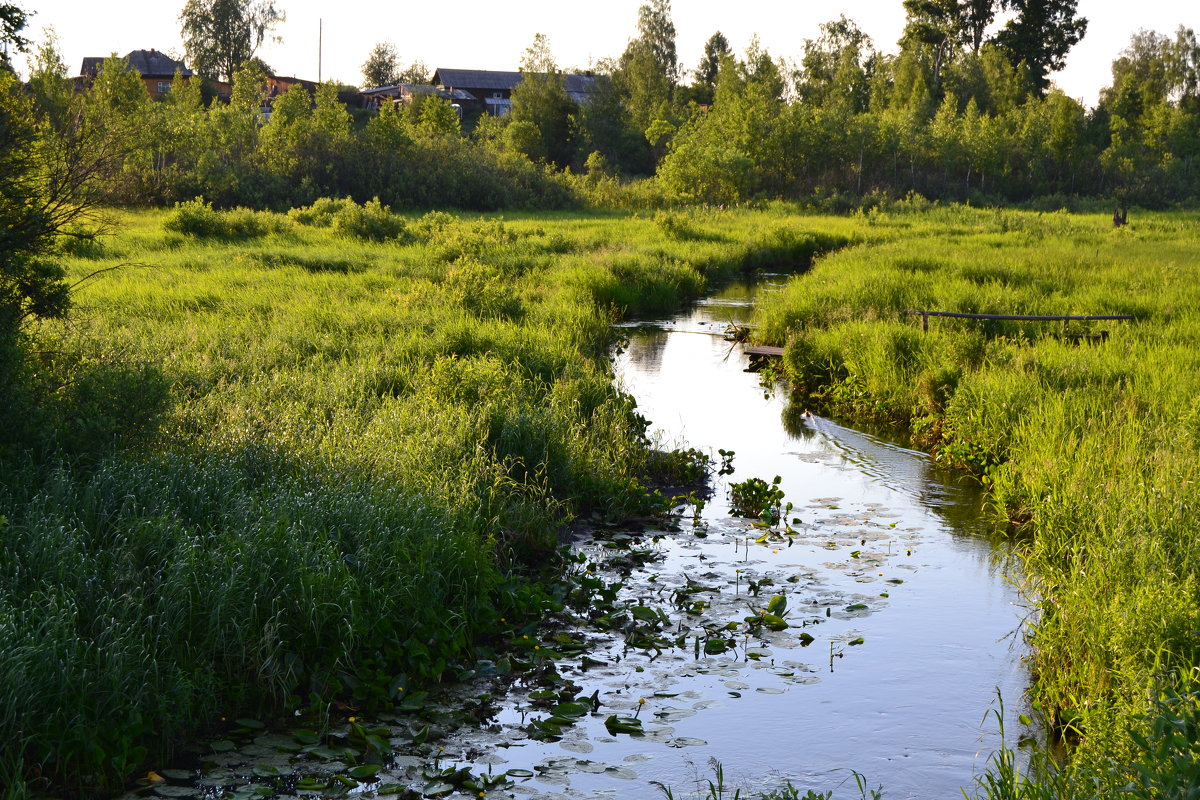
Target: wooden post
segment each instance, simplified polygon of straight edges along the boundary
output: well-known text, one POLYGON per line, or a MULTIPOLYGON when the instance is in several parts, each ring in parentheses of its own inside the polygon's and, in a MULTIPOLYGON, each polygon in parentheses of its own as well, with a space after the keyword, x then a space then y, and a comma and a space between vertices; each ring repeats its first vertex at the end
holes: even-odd
POLYGON ((928 329, 928 314, 922 312, 922 330, 927 333, 928 329))

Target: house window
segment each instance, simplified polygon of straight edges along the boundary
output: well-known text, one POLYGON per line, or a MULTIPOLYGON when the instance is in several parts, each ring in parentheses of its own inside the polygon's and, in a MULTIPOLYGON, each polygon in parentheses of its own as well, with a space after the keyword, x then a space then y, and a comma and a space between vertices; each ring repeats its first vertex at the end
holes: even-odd
POLYGON ((157 90, 159 94, 164 94, 170 91, 171 87, 171 81, 157 81, 157 90))
POLYGON ((503 92, 499 91, 494 91, 492 95, 493 98, 502 99, 503 99, 503 92))

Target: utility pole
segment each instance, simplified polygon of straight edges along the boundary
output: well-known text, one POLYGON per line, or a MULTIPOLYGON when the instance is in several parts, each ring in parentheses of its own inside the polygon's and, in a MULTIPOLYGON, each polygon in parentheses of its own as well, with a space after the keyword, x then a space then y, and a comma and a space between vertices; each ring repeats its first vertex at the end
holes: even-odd
POLYGON ((318 83, 322 83, 322 73, 323 23, 323 18, 319 18, 319 30, 318 53, 318 83))

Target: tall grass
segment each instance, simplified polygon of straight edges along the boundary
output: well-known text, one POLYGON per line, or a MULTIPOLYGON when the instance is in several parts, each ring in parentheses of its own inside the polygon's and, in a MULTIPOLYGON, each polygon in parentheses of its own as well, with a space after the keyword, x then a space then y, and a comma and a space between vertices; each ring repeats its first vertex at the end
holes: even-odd
POLYGON ((1039 602, 1040 615, 1032 630, 1033 701, 1053 727, 1079 739, 1079 760, 1132 754, 1140 715, 1161 673, 1193 668, 1200 658, 1200 548, 1195 531, 1200 505, 1200 281, 1200 217, 1193 213, 1139 214, 1128 228, 1113 230, 1107 217, 943 207, 922 215, 878 214, 863 220, 877 237, 872 243, 828 257, 760 309, 761 335, 769 341, 788 344, 786 366, 808 403, 905 428, 942 459, 974 469, 989 487, 996 509, 1019 530, 1027 589, 1039 602), (1091 342, 1101 326, 933 319, 926 334, 904 309, 1011 314, 1133 314, 1134 322, 1104 322, 1107 341, 1091 342))
POLYGON ((476 218, 437 213, 400 219, 380 205, 329 201, 288 217, 186 204, 171 212, 113 212, 121 234, 64 259, 76 277, 119 266, 78 291, 74 318, 35 329, 14 393, 0 447, 0 774, 8 799, 49 793, 104 794, 220 714, 279 714, 336 698, 363 704, 391 702, 415 682, 434 682, 472 664, 497 616, 539 613, 540 597, 528 588, 530 570, 553 562, 559 533, 579 514, 626 515, 655 508, 647 487, 653 446, 631 400, 613 389, 608 357, 612 318, 633 311, 671 308, 700 294, 711 281, 760 265, 798 263, 849 239, 846 222, 798 220, 781 211, 689 214, 686 237, 667 237, 654 220, 607 215, 476 218))

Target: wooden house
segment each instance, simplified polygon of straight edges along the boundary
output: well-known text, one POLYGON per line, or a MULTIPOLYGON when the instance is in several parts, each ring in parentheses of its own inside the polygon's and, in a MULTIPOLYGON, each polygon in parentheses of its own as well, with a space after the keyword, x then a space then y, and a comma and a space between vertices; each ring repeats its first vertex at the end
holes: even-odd
MULTIPOLYGON (((190 79, 195 74, 182 63, 154 49, 132 51, 124 57, 129 69, 136 70, 145 84, 149 95, 156 100, 160 99, 169 92, 177 69, 184 79, 190 79)), ((75 82, 78 87, 87 89, 91 86, 103 63, 105 57, 85 57, 81 69, 81 73, 75 82)))
MULTIPOLYGON (((477 99, 484 111, 502 117, 511 110, 512 90, 524 80, 523 72, 437 68, 431 80, 432 84, 445 91, 463 91, 477 99)), ((583 104, 589 101, 595 87, 594 77, 569 73, 563 74, 566 92, 575 103, 583 104)))

